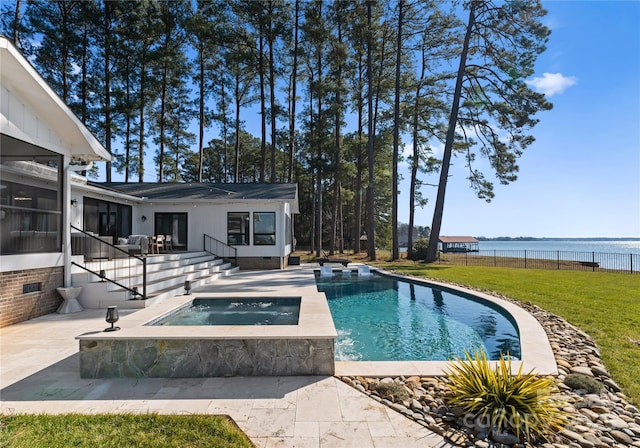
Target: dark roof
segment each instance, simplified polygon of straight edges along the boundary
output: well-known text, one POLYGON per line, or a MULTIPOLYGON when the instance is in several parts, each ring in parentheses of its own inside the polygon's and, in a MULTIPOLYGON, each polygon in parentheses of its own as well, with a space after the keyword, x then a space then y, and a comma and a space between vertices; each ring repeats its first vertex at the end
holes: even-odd
POLYGON ((443 243, 476 243, 480 242, 477 239, 470 236, 440 236, 439 241, 443 243))
POLYGON ((153 183, 95 182, 88 182, 91 185, 125 194, 153 200, 174 200, 178 199, 193 200, 236 200, 240 199, 257 200, 278 200, 297 201, 297 184, 293 183, 288 184, 268 183, 153 183))

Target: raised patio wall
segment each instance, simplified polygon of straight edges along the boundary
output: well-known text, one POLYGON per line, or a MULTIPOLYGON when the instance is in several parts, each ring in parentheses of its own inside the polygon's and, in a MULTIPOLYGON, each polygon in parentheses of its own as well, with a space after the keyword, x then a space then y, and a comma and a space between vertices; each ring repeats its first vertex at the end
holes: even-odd
POLYGON ((48 268, 14 271, 0 273, 0 328, 54 312, 63 301, 56 291, 56 288, 63 285, 63 267, 52 267, 48 268), (25 293, 25 284, 28 291, 31 287, 35 289, 38 283, 40 290, 25 293))

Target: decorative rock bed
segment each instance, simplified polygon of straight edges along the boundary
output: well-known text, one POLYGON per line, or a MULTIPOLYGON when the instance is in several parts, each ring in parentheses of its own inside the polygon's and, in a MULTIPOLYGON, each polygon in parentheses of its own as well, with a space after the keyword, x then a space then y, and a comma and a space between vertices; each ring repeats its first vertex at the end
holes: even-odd
POLYGON ((591 337, 562 319, 534 305, 514 301, 505 297, 500 297, 518 304, 533 315, 544 327, 554 352, 558 368, 557 386, 560 391, 560 398, 566 401, 565 411, 570 415, 570 424, 549 442, 534 445, 521 443, 510 434, 490 437, 483 428, 469 424, 469 419, 463 416, 460 409, 447 407, 445 399, 450 391, 446 377, 401 377, 391 378, 341 377, 344 382, 443 436, 458 446, 475 446, 479 448, 537 446, 548 448, 605 448, 640 447, 640 410, 630 403, 602 364, 597 346, 591 337), (581 374, 596 380, 603 386, 600 393, 590 393, 585 390, 573 390, 564 382, 568 374, 581 374))

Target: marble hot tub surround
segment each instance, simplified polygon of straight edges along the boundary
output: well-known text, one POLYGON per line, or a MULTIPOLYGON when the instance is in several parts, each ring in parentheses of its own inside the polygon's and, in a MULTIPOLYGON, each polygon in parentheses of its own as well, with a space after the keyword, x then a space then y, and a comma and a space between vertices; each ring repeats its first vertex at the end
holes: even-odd
POLYGON ((324 294, 317 292, 314 282, 307 285, 297 285, 290 289, 292 294, 269 290, 213 293, 206 292, 174 297, 164 302, 123 317, 118 323, 121 331, 109 332, 98 331, 83 334, 77 337, 80 347, 80 374, 82 378, 116 378, 120 377, 151 378, 181 378, 238 376, 334 375, 335 371, 334 352, 334 340, 337 335, 324 294), (188 326, 152 326, 147 324, 188 304, 197 297, 205 298, 301 297, 298 325, 188 326))

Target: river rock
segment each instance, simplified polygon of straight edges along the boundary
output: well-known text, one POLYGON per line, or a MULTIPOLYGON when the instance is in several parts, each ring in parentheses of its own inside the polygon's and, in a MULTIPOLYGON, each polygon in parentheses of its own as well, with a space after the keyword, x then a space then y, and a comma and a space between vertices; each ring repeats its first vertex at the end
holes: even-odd
POLYGON ((591 370, 595 376, 603 376, 608 377, 610 376, 608 372, 604 366, 596 364, 591 366, 591 370))
POLYGON ((603 381, 603 382, 605 385, 616 392, 622 391, 621 390, 619 386, 618 386, 616 382, 609 378, 608 378, 603 381))
POLYGON ((498 443, 509 445, 516 444, 520 442, 519 438, 512 434, 504 432, 503 433, 495 432, 491 434, 491 439, 498 443))
POLYGON ((593 373, 589 367, 579 366, 574 366, 576 367, 571 367, 571 373, 579 373, 583 375, 591 376, 592 378, 593 374, 593 373))
POLYGON ((629 436, 623 432, 618 430, 613 430, 608 434, 614 439, 618 442, 628 445, 630 445, 633 443, 633 439, 629 436))
POLYGON ((599 420, 607 427, 613 429, 621 429, 628 428, 628 423, 622 419, 612 414, 603 414, 599 416, 599 420))

